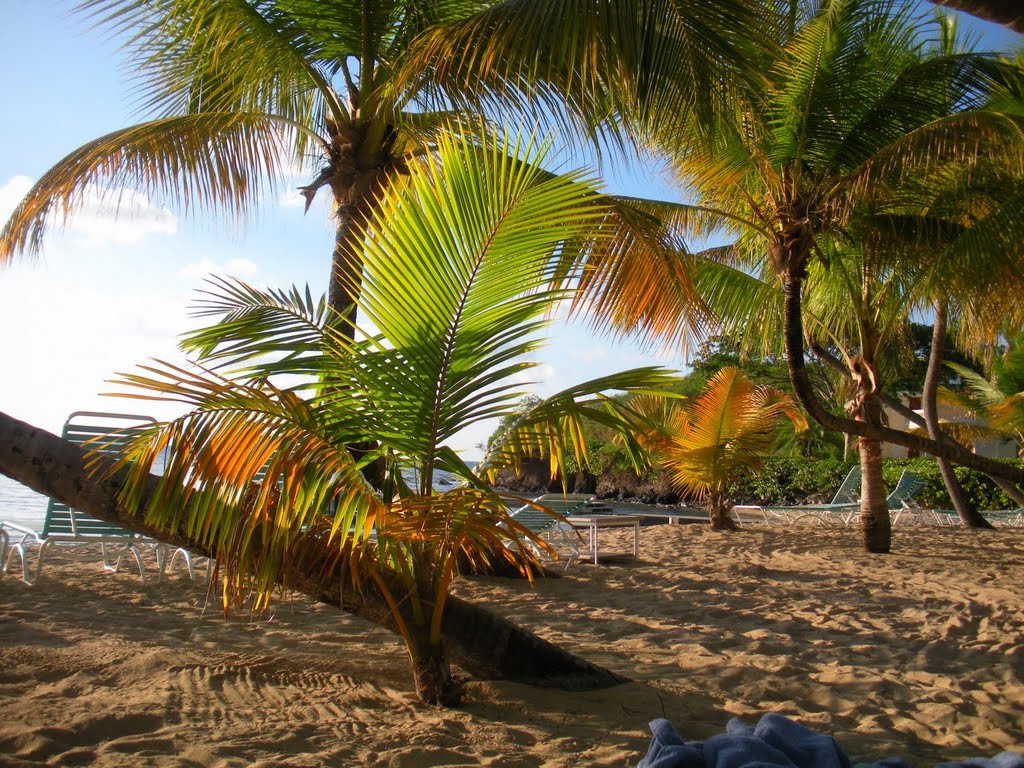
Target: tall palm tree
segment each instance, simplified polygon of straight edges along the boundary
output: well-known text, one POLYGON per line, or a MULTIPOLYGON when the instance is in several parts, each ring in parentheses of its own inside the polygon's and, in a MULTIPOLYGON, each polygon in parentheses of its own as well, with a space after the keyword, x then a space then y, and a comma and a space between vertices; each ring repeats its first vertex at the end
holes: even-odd
MULTIPOLYGON (((132 396, 188 403, 190 413, 148 431, 122 459, 132 467, 122 498, 129 507, 146 506, 147 518, 173 529, 182 525, 225 565, 225 595, 236 600, 254 591, 259 605, 268 598, 287 562, 326 545, 350 563, 348 581, 356 591, 368 583, 389 602, 394 625, 406 642, 419 695, 424 701, 450 703, 459 700, 440 635, 449 588, 461 567, 502 557, 528 574, 536 564, 528 545, 545 546, 507 514, 500 499, 446 443, 455 433, 476 421, 513 414, 520 398, 515 378, 533 366, 522 357, 535 349, 544 314, 563 298, 579 251, 597 251, 614 243, 614 228, 601 227, 616 215, 588 181, 575 174, 556 177, 539 170, 549 146, 510 138, 481 147, 465 137, 441 137, 434 152, 385 189, 345 258, 363 266, 359 306, 365 329, 350 335, 324 321, 331 309, 300 291, 261 291, 237 282, 215 282, 198 311, 218 321, 186 337, 185 346, 198 355, 193 369, 158 363, 122 377, 132 396), (373 440, 388 470, 381 493, 368 485, 344 446, 373 440), (437 469, 459 476, 465 485, 439 495, 431 486, 437 469), (165 472, 154 489, 147 470, 160 453, 167 453, 165 472)), ((666 387, 672 379, 660 370, 645 367, 578 385, 530 409, 507 438, 531 441, 551 457, 553 472, 569 449, 586 461, 581 421, 593 418, 618 429, 633 448, 627 415, 606 390, 645 391, 666 387)))
MULTIPOLYGON (((659 52, 643 6, 608 1, 553 4, 465 0, 425 3, 403 0, 83 0, 77 8, 98 26, 125 40, 129 63, 136 68, 141 107, 151 119, 95 139, 66 156, 40 178, 13 213, 0 234, 0 266, 22 251, 37 251, 48 228, 75 210, 89 190, 106 190, 116 205, 121 188, 133 188, 192 210, 244 215, 286 170, 297 167, 312 175, 301 189, 308 205, 322 188, 331 194, 336 230, 328 302, 340 315, 352 311, 359 286, 357 266, 343 256, 388 179, 404 174, 413 155, 428 150, 434 135, 452 120, 454 97, 429 107, 423 87, 434 65, 408 55, 413 41, 436 25, 480 17, 481 39, 449 59, 485 60, 495 73, 525 57, 533 64, 528 76, 515 82, 518 97, 544 104, 548 115, 610 115, 610 104, 643 87, 641 65, 659 52), (581 35, 581 29, 602 30, 603 34, 581 35)), ((681 7, 680 20, 692 34, 684 55, 703 75, 690 92, 698 102, 708 101, 700 84, 718 81, 724 68, 741 68, 745 56, 733 41, 737 22, 751 28, 757 21, 752 0, 704 1, 681 7)), ((572 121, 575 128, 594 134, 596 122, 572 121)))
POLYGON ((728 497, 727 486, 739 468, 758 467, 771 449, 780 420, 788 417, 798 431, 807 428, 806 419, 788 395, 770 386, 753 384, 738 368, 727 366, 715 373, 700 394, 689 402, 671 407, 664 420, 662 432, 648 437, 649 447, 677 489, 693 494, 707 502, 712 529, 735 529, 735 522, 727 515, 733 503, 728 497))
MULTIPOLYGON (((754 270, 761 262, 783 287, 782 335, 795 393, 807 412, 822 425, 859 436, 863 474, 862 525, 867 549, 887 552, 891 541, 879 463, 880 439, 956 459, 967 465, 1019 480, 1021 474, 956 448, 881 426, 876 357, 879 340, 868 327, 860 335, 860 357, 851 358, 850 370, 858 384, 850 400, 857 409, 853 419, 833 414, 815 398, 804 364, 805 333, 803 291, 815 269, 825 270, 842 254, 858 253, 875 261, 868 271, 903 279, 899 262, 867 241, 854 239, 856 225, 883 203, 892 207, 905 191, 916 193, 920 183, 907 187, 906 180, 940 177, 951 161, 968 168, 985 155, 1004 151, 1008 166, 1019 174, 1023 131, 1016 113, 983 110, 998 68, 992 57, 940 50, 921 37, 921 21, 896 4, 882 0, 830 0, 808 7, 790 2, 788 24, 768 25, 781 32, 777 49, 766 45, 757 64, 768 77, 732 94, 733 111, 720 110, 710 125, 700 124, 693 115, 664 114, 656 137, 682 178, 692 183, 698 200, 695 214, 678 215, 682 224, 713 213, 742 235, 729 253, 738 265, 754 270)), ((748 286, 736 282, 732 302, 757 310, 770 305, 770 285, 748 286)), ((653 331, 673 326, 671 316, 640 318, 653 331)), ((1018 249, 1004 252, 1019 271, 1022 255, 1018 249)), ((601 296, 616 307, 615 296, 601 296)))
POLYGON ((384 93, 410 40, 431 24, 464 17, 481 6, 471 0, 441 3, 324 1, 186 0, 153 3, 136 0, 83 0, 77 10, 100 27, 125 40, 128 62, 136 68, 141 108, 150 119, 93 140, 66 156, 40 178, 10 217, 0 236, 0 265, 22 250, 37 251, 49 226, 72 212, 91 188, 106 192, 116 202, 121 189, 132 188, 189 209, 243 217, 290 168, 313 174, 302 190, 308 205, 322 187, 330 190, 337 231, 328 297, 336 313, 350 313, 359 283, 343 272, 353 266, 342 256, 355 228, 388 178, 404 173, 407 162, 437 130, 442 116, 410 109, 414 88, 384 93))

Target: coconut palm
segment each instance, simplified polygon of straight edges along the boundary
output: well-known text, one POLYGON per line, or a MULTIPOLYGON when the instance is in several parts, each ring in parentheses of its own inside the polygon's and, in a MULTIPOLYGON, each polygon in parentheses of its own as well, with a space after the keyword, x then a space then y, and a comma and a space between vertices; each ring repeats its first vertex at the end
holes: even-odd
POLYGON ((676 488, 706 501, 712 529, 735 529, 735 523, 728 514, 732 504, 726 488, 738 469, 746 467, 759 467, 772 447, 780 421, 784 417, 790 419, 798 431, 806 428, 807 424, 799 408, 786 393, 767 385, 755 385, 738 368, 727 366, 716 372, 699 395, 689 402, 672 407, 666 416, 661 433, 648 437, 650 448, 676 488))
MULTIPOLYGON (((185 346, 198 355, 193 368, 157 363, 122 377, 132 396, 186 402, 188 414, 152 429, 123 459, 134 467, 122 494, 129 508, 146 503, 148 520, 186 529, 224 564, 225 599, 254 593, 263 606, 286 563, 324 541, 349 562, 350 589, 372 588, 384 596, 410 654, 417 690, 425 701, 451 703, 458 698, 440 637, 448 589, 460 569, 503 558, 527 574, 537 565, 528 545, 545 546, 511 518, 498 498, 447 444, 455 433, 476 421, 513 414, 520 397, 515 379, 533 366, 522 357, 536 347, 543 314, 565 297, 566 261, 579 250, 599 250, 614 240, 606 223, 615 215, 588 181, 577 174, 554 177, 539 170, 549 145, 506 139, 482 148, 465 138, 441 137, 434 153, 385 190, 346 259, 364 265, 359 307, 366 329, 348 335, 329 322, 332 309, 301 291, 261 291, 238 282, 215 281, 198 310, 218 321, 186 337, 185 346), (388 469, 382 493, 367 485, 345 445, 373 441, 388 469), (437 469, 459 476, 465 485, 445 493, 434 493, 430 480, 437 469), (166 470, 154 490, 146 471, 160 452, 167 452, 166 470)), ((582 419, 597 419, 628 434, 628 421, 604 390, 647 391, 669 383, 666 373, 648 367, 579 385, 532 408, 512 432, 526 433, 551 456, 554 471, 568 449, 586 461, 586 444, 576 440, 582 419)))
MULTIPOLYGON (((139 102, 148 120, 100 137, 73 151, 45 173, 16 208, 0 234, 0 266, 22 251, 37 252, 49 227, 74 211, 91 191, 104 193, 116 205, 126 187, 186 209, 244 216, 282 176, 297 169, 310 176, 301 189, 308 205, 322 188, 329 192, 337 227, 328 299, 338 314, 350 311, 358 291, 357 266, 344 256, 360 220, 365 217, 388 179, 402 175, 414 154, 428 150, 432 137, 450 121, 452 99, 430 110, 419 97, 431 65, 406 59, 412 40, 435 25, 470 18, 482 9, 495 8, 506 22, 488 25, 478 52, 495 72, 502 69, 504 57, 527 57, 536 65, 528 80, 518 82, 521 96, 547 95, 548 114, 569 114, 563 104, 573 103, 589 114, 610 114, 608 104, 617 91, 636 92, 637 57, 649 58, 652 47, 642 8, 615 3, 578 2, 558 5, 470 0, 424 3, 396 0, 369 3, 340 0, 82 0, 78 12, 126 42, 128 62, 137 73, 139 102), (605 30, 607 24, 620 31, 615 35, 580 35, 581 28, 605 30)), ((680 13, 692 35, 686 56, 712 82, 719 78, 722 66, 740 67, 744 53, 731 43, 738 18, 751 27, 757 22, 753 0, 705 1, 680 13)), ((593 127, 576 121, 575 127, 590 132, 593 127)), ((463 48, 458 57, 475 55, 463 48)))
MULTIPOLYGON (((728 252, 734 264, 756 272, 758 263, 783 286, 782 336, 796 396, 812 417, 826 427, 858 435, 863 465, 862 529, 868 550, 888 551, 890 535, 879 461, 880 439, 938 455, 950 455, 966 465, 1018 480, 1022 474, 948 445, 881 426, 876 364, 863 352, 850 363, 857 387, 851 399, 856 407, 855 419, 834 415, 815 398, 805 369, 803 291, 816 264, 827 270, 832 259, 851 252, 876 261, 887 276, 902 279, 899 261, 866 241, 855 239, 854 227, 880 205, 895 206, 909 177, 918 180, 939 177, 951 161, 968 168, 985 155, 1004 152, 1009 166, 1020 172, 1022 127, 1015 113, 983 110, 998 68, 990 57, 931 48, 921 34, 921 21, 896 4, 882 0, 830 0, 808 7, 789 2, 789 24, 767 25, 782 32, 777 47, 765 46, 757 63, 767 78, 731 94, 733 109, 719 111, 710 125, 699 122, 704 116, 662 114, 655 137, 682 178, 693 184, 698 204, 677 219, 703 225, 712 213, 742 236, 728 252)), ((734 281, 731 303, 768 314, 777 289, 755 276, 734 281)), ((620 327, 633 322, 659 333, 674 326, 672 317, 648 310, 648 315, 624 312, 628 319, 613 318, 620 327)), ((621 301, 598 285, 595 301, 600 309, 629 307, 637 292, 620 285, 621 301)), ((871 352, 879 342, 868 331, 858 341, 871 352)), ((1020 251, 1009 254, 1019 263, 1020 251)))
POLYGON ((77 10, 99 26, 127 39, 128 62, 136 68, 141 107, 153 118, 93 140, 66 156, 40 178, 11 216, 0 236, 0 264, 21 250, 37 251, 50 224, 73 211, 90 190, 100 190, 116 201, 123 188, 133 188, 189 209, 242 216, 286 173, 296 169, 314 175, 302 189, 308 205, 323 186, 329 189, 337 223, 330 295, 331 306, 343 313, 353 305, 353 278, 340 272, 351 265, 342 255, 355 226, 388 176, 402 173, 411 153, 420 149, 438 125, 439 115, 408 112, 409 91, 382 99, 382 86, 393 76, 395 64, 411 38, 432 23, 460 18, 479 7, 474 1, 437 4, 326 2, 250 2, 246 0, 188 0, 156 3, 133 0, 85 0, 77 10))

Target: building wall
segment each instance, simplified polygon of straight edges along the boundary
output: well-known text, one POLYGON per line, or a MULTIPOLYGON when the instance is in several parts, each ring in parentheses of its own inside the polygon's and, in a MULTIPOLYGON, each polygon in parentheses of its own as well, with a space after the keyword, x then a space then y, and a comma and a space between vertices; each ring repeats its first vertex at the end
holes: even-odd
MULTIPOLYGON (((1015 458, 1018 454, 1018 447, 1016 442, 1011 440, 999 440, 988 438, 983 438, 976 441, 972 448, 975 454, 991 458, 1015 458)), ((944 405, 939 405, 938 412, 940 420, 973 423, 977 420, 968 412, 954 406, 944 405)), ((896 429, 906 430, 913 425, 907 420, 890 409, 884 408, 885 414, 889 425, 896 429)), ((908 450, 901 446, 883 443, 883 458, 908 458, 908 450)), ((910 397, 907 404, 910 408, 920 409, 920 397, 910 397)))

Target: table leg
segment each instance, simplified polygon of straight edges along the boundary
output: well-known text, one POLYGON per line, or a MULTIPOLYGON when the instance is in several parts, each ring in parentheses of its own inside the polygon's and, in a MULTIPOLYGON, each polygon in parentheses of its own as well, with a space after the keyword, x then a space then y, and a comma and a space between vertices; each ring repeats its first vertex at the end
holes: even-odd
POLYGON ((634 534, 633 553, 634 561, 638 559, 639 532, 639 521, 634 524, 634 534))

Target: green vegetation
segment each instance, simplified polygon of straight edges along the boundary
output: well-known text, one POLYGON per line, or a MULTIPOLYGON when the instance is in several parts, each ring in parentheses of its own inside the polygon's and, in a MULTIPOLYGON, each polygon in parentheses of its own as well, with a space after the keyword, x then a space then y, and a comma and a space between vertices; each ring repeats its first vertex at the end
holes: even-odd
MULTIPOLYGON (((158 363, 123 378, 133 397, 185 402, 193 409, 184 416, 153 428, 122 460, 135 462, 122 496, 129 507, 139 507, 151 491, 147 468, 166 450, 166 468, 146 506, 147 518, 173 529, 182 523, 222 565, 225 604, 254 597, 263 606, 280 580, 283 563, 326 548, 349 560, 349 588, 377 590, 390 608, 393 625, 406 642, 419 695, 426 702, 454 703, 460 698, 440 636, 449 587, 462 568, 503 558, 527 575, 538 566, 530 545, 546 550, 546 543, 515 522, 500 499, 446 443, 468 424, 513 413, 517 396, 511 378, 533 366, 523 358, 534 348, 543 316, 566 294, 562 287, 581 251, 603 248, 614 235, 614 226, 598 231, 593 224, 615 216, 580 175, 551 176, 539 169, 549 146, 509 137, 481 147, 475 141, 441 138, 436 156, 427 156, 377 201, 378 213, 363 224, 362 249, 347 254, 364 269, 358 310, 375 331, 346 334, 335 329, 332 308, 300 291, 261 291, 237 282, 216 282, 198 308, 216 323, 187 336, 184 345, 196 355, 194 368, 158 363), (439 494, 431 488, 434 469, 462 477, 466 486, 439 494), (360 470, 376 459, 387 468, 381 490, 367 483, 360 470), (346 447, 375 445, 356 460, 346 447), (415 469, 417 482, 408 482, 402 472, 415 469)), ((505 457, 515 462, 525 446, 541 448, 556 472, 569 449, 583 462, 587 451, 578 426, 584 417, 620 434, 626 447, 635 443, 619 401, 604 395, 605 390, 651 392, 672 383, 660 369, 642 368, 580 384, 521 412, 493 449, 487 466, 497 469, 505 457)))

